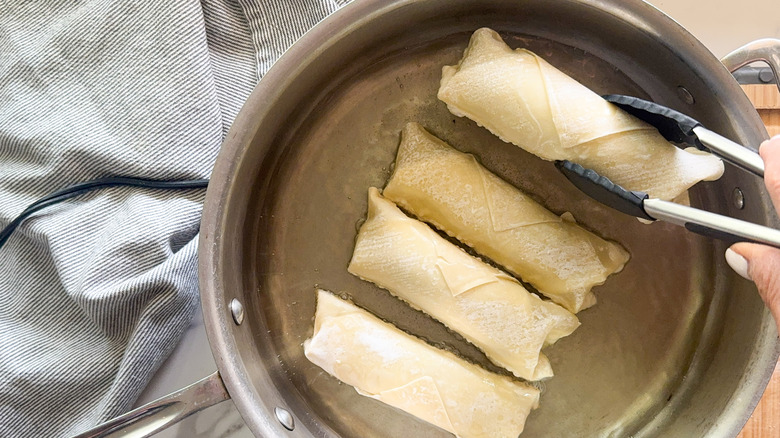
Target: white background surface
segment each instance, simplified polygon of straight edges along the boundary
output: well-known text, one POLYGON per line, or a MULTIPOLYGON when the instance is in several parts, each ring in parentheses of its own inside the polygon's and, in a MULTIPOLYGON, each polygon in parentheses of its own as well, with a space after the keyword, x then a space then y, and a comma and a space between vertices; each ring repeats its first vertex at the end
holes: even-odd
MULTIPOLYGON (((667 13, 701 41, 719 58, 746 43, 756 39, 769 37, 780 38, 780 0, 651 0, 650 3, 667 13)), ((216 369, 208 344, 203 326, 202 317, 198 316, 180 344, 171 357, 163 366, 140 399, 139 405, 179 389, 208 375, 216 369)), ((215 437, 247 438, 252 436, 244 424, 232 403, 228 401, 193 416, 156 436, 160 438, 187 437, 215 437)))
POLYGON ((649 3, 655 6, 674 19, 701 41, 719 58, 733 50, 751 41, 762 38, 780 38, 780 0, 650 0, 649 3))

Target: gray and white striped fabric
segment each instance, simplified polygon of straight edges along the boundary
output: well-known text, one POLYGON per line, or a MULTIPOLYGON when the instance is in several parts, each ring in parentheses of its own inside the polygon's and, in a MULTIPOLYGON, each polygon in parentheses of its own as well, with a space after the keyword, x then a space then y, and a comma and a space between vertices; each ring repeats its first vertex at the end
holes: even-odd
MULTIPOLYGON (((129 0, 0 0, 0 228, 39 197, 77 182, 112 175, 165 179, 207 178, 228 127, 257 81, 296 37, 347 1, 327 0, 173 0, 144 2, 129 0)), ((178 341, 198 306, 196 242, 204 191, 169 192, 130 188, 102 190, 48 209, 27 220, 0 251, 0 437, 71 436, 127 410, 178 341)))

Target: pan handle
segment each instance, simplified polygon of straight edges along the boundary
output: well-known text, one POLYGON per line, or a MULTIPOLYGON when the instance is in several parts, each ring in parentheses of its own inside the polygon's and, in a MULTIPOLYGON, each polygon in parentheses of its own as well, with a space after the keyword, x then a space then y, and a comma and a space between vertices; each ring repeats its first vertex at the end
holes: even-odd
POLYGON ((230 398, 219 373, 215 373, 176 392, 172 393, 106 422, 73 438, 122 437, 142 438, 150 436, 180 421, 186 417, 230 398))
POLYGON ((761 61, 769 65, 774 75, 775 83, 780 91, 780 39, 765 38, 757 40, 747 44, 735 50, 724 57, 721 61, 729 71, 733 72, 742 67, 752 62, 761 61))

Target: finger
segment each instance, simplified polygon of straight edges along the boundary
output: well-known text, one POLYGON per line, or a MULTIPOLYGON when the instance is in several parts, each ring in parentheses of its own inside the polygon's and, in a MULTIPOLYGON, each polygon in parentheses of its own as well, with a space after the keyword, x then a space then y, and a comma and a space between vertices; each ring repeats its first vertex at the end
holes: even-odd
POLYGON ((780 216, 780 135, 762 143, 759 149, 759 153, 764 161, 765 167, 765 172, 764 179, 765 185, 777 212, 780 216))
POLYGON ((744 243, 737 243, 730 248, 732 254, 727 254, 727 260, 729 264, 738 273, 753 281, 756 285, 763 300, 769 308, 778 325, 778 332, 780 332, 780 270, 775 268, 780 265, 780 249, 758 244, 744 243))

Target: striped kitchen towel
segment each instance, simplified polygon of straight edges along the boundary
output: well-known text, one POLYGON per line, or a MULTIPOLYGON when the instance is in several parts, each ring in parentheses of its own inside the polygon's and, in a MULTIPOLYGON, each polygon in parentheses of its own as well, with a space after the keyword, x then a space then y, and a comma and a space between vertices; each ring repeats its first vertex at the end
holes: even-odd
MULTIPOLYGON (((347 0, 167 0, 151 2, 128 0, 13 0, 0 2, 0 229, 40 196, 77 182, 114 175, 170 180, 208 178, 228 127, 259 78, 296 38, 347 0)), ((0 251, 0 437, 73 435, 128 410, 153 374, 177 343, 198 306, 196 247, 204 190, 168 192, 134 188, 110 188, 48 208, 25 221, 0 251)))

